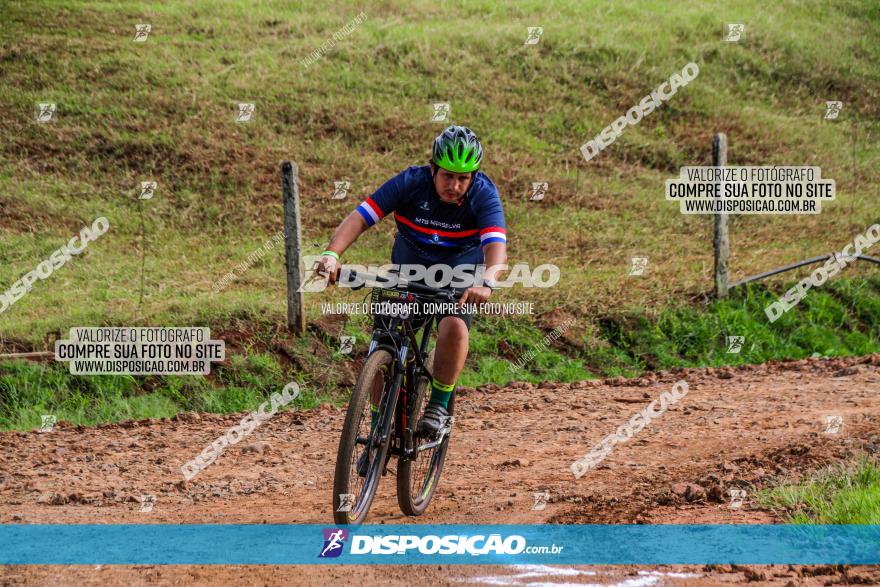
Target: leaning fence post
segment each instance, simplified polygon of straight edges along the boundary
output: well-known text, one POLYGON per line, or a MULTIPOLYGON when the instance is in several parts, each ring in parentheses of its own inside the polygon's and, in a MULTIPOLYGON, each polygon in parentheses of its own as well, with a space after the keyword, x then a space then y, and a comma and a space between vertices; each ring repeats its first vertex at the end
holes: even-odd
POLYGON ((285 161, 281 165, 283 196, 285 238, 285 253, 287 280, 287 328, 299 337, 305 333, 305 326, 303 294, 300 290, 302 282, 300 271, 301 245, 300 215, 299 196, 297 184, 297 178, 298 170, 295 164, 289 161, 285 161))
MULTIPOLYGON (((728 268, 729 248, 728 217, 727 213, 716 213, 714 217, 714 235, 713 239, 715 287, 716 297, 722 299, 728 297, 728 268)), ((727 138, 725 133, 716 133, 713 138, 712 146, 713 158, 713 166, 722 167, 727 166, 727 138)))

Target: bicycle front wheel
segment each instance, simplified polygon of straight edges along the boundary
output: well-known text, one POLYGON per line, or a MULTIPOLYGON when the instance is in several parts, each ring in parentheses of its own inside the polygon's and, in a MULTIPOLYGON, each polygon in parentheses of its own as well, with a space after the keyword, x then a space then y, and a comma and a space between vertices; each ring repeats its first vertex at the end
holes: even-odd
MULTIPOLYGON (((382 476, 393 432, 383 444, 371 434, 370 399, 375 391, 385 402, 393 379, 393 357, 388 351, 379 349, 369 356, 360 374, 352 392, 338 450, 333 487, 333 499, 334 521, 338 524, 360 524, 365 520, 382 476), (365 450, 368 454, 368 463, 365 476, 359 476, 357 469, 357 462, 365 450)), ((395 406, 380 406, 380 414, 385 410, 394 410, 395 406)))

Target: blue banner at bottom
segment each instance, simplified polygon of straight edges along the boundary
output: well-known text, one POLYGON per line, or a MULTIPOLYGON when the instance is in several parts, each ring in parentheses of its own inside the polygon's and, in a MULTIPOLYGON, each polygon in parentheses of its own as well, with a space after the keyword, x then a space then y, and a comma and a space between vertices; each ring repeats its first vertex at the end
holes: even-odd
POLYGON ((0 524, 0 564, 252 564, 567 564, 880 564, 880 525, 429 525, 372 525, 350 526, 302 525, 133 525, 0 524))

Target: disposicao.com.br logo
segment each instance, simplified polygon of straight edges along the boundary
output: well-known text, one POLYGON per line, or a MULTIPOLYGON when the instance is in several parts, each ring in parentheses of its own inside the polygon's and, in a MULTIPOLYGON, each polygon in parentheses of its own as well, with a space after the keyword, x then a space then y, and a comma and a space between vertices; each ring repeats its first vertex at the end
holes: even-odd
POLYGON ((349 535, 347 530, 334 528, 324 528, 323 533, 324 539, 322 549, 318 558, 333 558, 338 557, 342 554, 345 542, 349 535))
MULTIPOLYGON (((487 555, 560 554, 564 547, 553 544, 549 546, 528 546, 524 537, 520 535, 511 535, 504 537, 500 534, 494 533, 489 535, 479 534, 470 536, 466 535, 389 535, 375 536, 360 534, 351 535, 349 555, 405 555, 412 550, 424 555, 463 555, 468 554, 474 556, 487 555)), ((348 531, 332 528, 323 530, 324 540, 320 558, 337 557, 342 553, 345 541, 349 538, 348 531)))

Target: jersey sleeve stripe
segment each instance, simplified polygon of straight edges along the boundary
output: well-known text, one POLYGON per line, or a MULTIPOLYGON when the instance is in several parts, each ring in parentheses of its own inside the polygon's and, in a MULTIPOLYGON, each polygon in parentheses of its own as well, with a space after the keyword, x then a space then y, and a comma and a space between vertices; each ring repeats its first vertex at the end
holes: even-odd
POLYGON ((490 226, 480 230, 481 235, 491 232, 496 233, 506 234, 506 229, 502 227, 494 226, 490 226))
POLYGON ((376 214, 379 219, 384 218, 385 214, 377 204, 373 201, 371 197, 365 200, 365 202, 376 214))
POLYGON ((482 245, 488 242, 506 242, 506 234, 499 232, 487 232, 480 235, 482 245))
POLYGON ((357 207, 357 210, 367 222, 369 226, 376 224, 384 215, 378 207, 368 198, 357 207))

